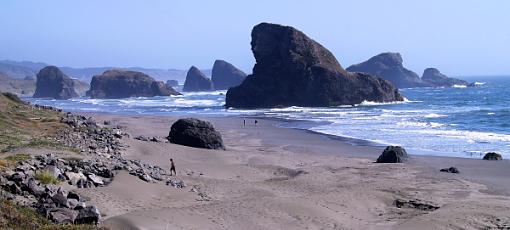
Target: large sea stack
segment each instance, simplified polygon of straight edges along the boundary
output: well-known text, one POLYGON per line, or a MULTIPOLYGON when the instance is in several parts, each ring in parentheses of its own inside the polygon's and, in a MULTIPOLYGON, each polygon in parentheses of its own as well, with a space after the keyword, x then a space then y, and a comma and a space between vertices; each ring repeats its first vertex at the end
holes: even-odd
POLYGON ((212 75, 211 79, 216 90, 223 90, 228 89, 231 87, 237 86, 242 83, 246 76, 246 74, 231 64, 223 60, 215 60, 212 71, 212 75))
POLYGON ((187 92, 200 91, 209 91, 214 90, 214 88, 211 79, 207 78, 204 73, 202 73, 199 69, 194 66, 193 66, 188 70, 187 74, 183 88, 183 91, 187 92))
POLYGON ((173 88, 167 86, 162 82, 157 81, 151 77, 143 73, 134 71, 114 70, 106 70, 103 74, 94 76, 92 79, 90 89, 86 94, 92 98, 117 98, 140 97, 164 96, 179 95, 173 88))
POLYGON ((253 28, 251 46, 256 61, 252 75, 247 76, 240 86, 229 88, 226 97, 226 107, 248 108, 296 106, 325 106, 352 105, 367 101, 386 102, 403 100, 397 89, 389 82, 380 78, 376 78, 364 73, 350 73, 343 69, 331 52, 301 32, 292 27, 266 23, 261 23, 253 28))
POLYGON ((399 88, 404 88, 421 87, 428 86, 428 84, 424 83, 417 74, 410 70, 406 69, 403 65, 403 61, 402 56, 398 53, 392 53, 388 52, 386 53, 382 53, 371 58, 365 62, 348 67, 346 71, 355 72, 361 72, 373 75, 379 77, 383 78, 389 81, 399 88))
POLYGON ((36 87, 35 92, 33 96, 35 98, 44 98, 65 99, 69 99, 78 96, 74 88, 75 84, 74 80, 69 77, 62 72, 58 67, 52 66, 47 66, 40 70, 37 75, 36 87))
POLYGON ((466 81, 449 77, 441 73, 438 69, 434 68, 426 68, 422 76, 422 80, 426 83, 432 85, 430 86, 439 87, 451 87, 455 85, 466 85, 470 84, 466 81))

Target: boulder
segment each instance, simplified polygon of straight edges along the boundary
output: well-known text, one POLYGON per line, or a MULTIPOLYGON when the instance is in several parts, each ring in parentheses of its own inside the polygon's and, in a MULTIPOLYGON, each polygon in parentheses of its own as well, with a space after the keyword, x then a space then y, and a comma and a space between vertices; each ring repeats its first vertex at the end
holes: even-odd
POLYGON ((99 222, 100 218, 100 214, 99 209, 95 206, 91 205, 79 210, 76 218, 75 221, 76 224, 96 224, 99 222))
POLYGON ((35 98, 43 98, 66 99, 72 98, 74 97, 79 97, 74 88, 75 84, 74 80, 69 77, 62 72, 58 67, 52 66, 47 66, 39 71, 37 75, 36 87, 35 92, 33 96, 35 98))
POLYGON ((199 69, 194 66, 193 66, 188 70, 187 74, 183 88, 183 91, 187 92, 200 91, 209 91, 214 90, 214 88, 211 80, 205 76, 206 75, 199 70, 199 69))
POLYGON ((67 171, 69 172, 65 172, 65 175, 67 179, 71 185, 77 185, 79 180, 85 180, 87 179, 85 175, 80 172, 80 173, 71 172, 67 171))
POLYGON ((95 75, 92 79, 90 89, 86 94, 92 98, 117 98, 140 97, 167 96, 180 94, 172 88, 167 86, 162 82, 158 82, 153 78, 143 73, 134 71, 114 70, 108 70, 100 75, 95 75))
POLYGON ((432 86, 437 87, 451 87, 455 85, 463 85, 467 86, 469 83, 466 81, 454 78, 451 78, 441 73, 438 69, 432 68, 426 68, 422 76, 422 80, 426 83, 432 86))
POLYGON ((399 146, 388 146, 378 158, 376 162, 377 163, 402 163, 407 161, 408 157, 408 155, 405 149, 399 146))
POLYGON ((72 224, 74 223, 77 216, 78 216, 78 212, 70 209, 64 208, 55 208, 49 210, 49 218, 54 222, 60 224, 72 224))
POLYGON ((211 79, 213 83, 215 90, 225 90, 230 88, 236 86, 240 85, 245 78, 246 74, 231 64, 223 60, 216 60, 213 66, 211 79))
POLYGON ((454 173, 460 173, 460 171, 455 167, 449 167, 451 168, 446 168, 440 169, 441 172, 454 173))
POLYGON ((253 108, 297 106, 333 106, 358 104, 364 101, 386 102, 403 100, 397 89, 388 81, 361 73, 350 73, 343 69, 331 52, 301 32, 292 27, 266 23, 262 23, 253 27, 251 44, 256 63, 253 69, 253 74, 249 75, 240 85, 229 89, 226 96, 226 107, 245 108, 253 108))
POLYGON ((94 174, 90 174, 86 176, 88 177, 88 179, 93 182, 95 186, 104 185, 104 181, 99 177, 94 174))
POLYGON ((362 63, 353 65, 347 68, 347 71, 356 72, 361 72, 373 75, 385 79, 389 81, 394 85, 399 88, 424 87, 429 85, 421 80, 418 75, 412 71, 407 69, 403 65, 403 61, 402 57, 400 53, 392 53, 388 52, 377 55, 362 63))
POLYGON ((179 86, 179 82, 176 80, 167 80, 166 83, 167 86, 171 87, 175 87, 179 86))
POLYGON ((184 119, 180 119, 173 124, 169 133, 168 139, 171 143, 183 145, 193 147, 199 148, 214 149, 225 149, 221 135, 218 131, 216 131, 211 123, 204 121, 192 118, 186 118, 184 119))
POLYGON ((484 155, 483 160, 501 160, 503 159, 501 155, 502 154, 500 154, 493 152, 489 152, 484 155))

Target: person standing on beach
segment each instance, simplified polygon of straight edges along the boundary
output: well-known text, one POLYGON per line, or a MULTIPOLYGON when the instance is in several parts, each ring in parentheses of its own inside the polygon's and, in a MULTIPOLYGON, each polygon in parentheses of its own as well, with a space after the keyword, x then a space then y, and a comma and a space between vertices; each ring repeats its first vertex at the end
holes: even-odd
POLYGON ((257 126, 258 121, 256 119, 254 122, 255 126, 257 126))
POLYGON ((243 119, 243 126, 246 126, 246 121, 247 120, 243 119))
POLYGON ((170 158, 170 164, 171 162, 170 171, 170 176, 172 176, 172 171, 174 176, 175 174, 176 176, 176 171, 174 163, 172 158, 170 158))

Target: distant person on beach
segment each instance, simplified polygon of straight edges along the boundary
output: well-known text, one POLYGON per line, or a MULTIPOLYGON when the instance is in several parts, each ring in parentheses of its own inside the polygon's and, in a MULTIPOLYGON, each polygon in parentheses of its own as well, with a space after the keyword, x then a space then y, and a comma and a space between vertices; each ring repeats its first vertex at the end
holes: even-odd
POLYGON ((258 121, 256 120, 254 121, 255 127, 257 125, 258 121))
POLYGON ((176 176, 176 171, 174 163, 172 158, 170 158, 170 164, 171 162, 170 171, 170 176, 172 176, 172 171, 174 176, 175 174, 176 176))
POLYGON ((246 121, 247 120, 243 119, 243 126, 246 126, 246 121))

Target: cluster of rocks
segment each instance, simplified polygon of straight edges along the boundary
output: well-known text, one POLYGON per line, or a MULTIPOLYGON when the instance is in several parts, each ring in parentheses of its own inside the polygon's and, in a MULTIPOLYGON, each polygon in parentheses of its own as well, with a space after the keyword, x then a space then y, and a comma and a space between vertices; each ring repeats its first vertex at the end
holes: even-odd
POLYGON ((236 86, 240 84, 245 80, 246 74, 242 71, 231 64, 223 60, 215 60, 212 71, 212 75, 210 79, 202 72, 197 68, 193 66, 188 70, 183 89, 184 92, 198 91, 225 90, 236 86))
POLYGON ((230 88, 226 95, 226 108, 260 108, 298 106, 333 106, 358 104, 364 101, 385 102, 402 101, 403 99, 398 90, 388 81, 363 73, 352 73, 345 70, 330 51, 300 31, 292 27, 266 23, 261 23, 254 27, 251 35, 252 39, 251 44, 256 63, 251 74, 238 86, 230 88))
POLYGON ((446 168, 440 169, 440 172, 453 173, 460 173, 460 171, 455 167, 448 167, 450 168, 446 168))
POLYGON ((156 136, 148 137, 143 135, 139 135, 139 136, 134 137, 134 139, 142 141, 153 142, 164 142, 164 140, 162 140, 158 137, 156 136))
POLYGON ((347 67, 347 71, 367 73, 385 79, 389 81, 399 88, 428 87, 451 87, 455 85, 469 85, 469 83, 463 80, 448 77, 435 68, 429 68, 425 69, 421 78, 414 72, 408 69, 403 66, 403 59, 400 53, 385 52, 377 55, 364 62, 347 67))
POLYGON ((79 149, 83 152, 98 154, 108 158, 112 156, 119 156, 121 148, 123 147, 119 140, 124 136, 128 136, 128 134, 122 131, 122 127, 103 127, 101 126, 91 118, 86 118, 85 116, 75 115, 71 113, 67 113, 61 118, 61 122, 69 125, 72 129, 63 129, 59 131, 56 137, 56 141, 57 141, 64 145, 79 149))
POLYGON ((62 186, 51 184, 44 184, 40 181, 36 179, 38 173, 46 172, 64 183, 76 185, 79 187, 92 187, 105 185, 105 181, 95 174, 97 173, 103 176, 113 177, 113 172, 107 170, 103 167, 92 166, 85 164, 78 164, 58 158, 51 154, 46 155, 40 155, 35 158, 21 162, 12 170, 0 173, 0 187, 5 191, 3 195, 27 206, 31 206, 54 222, 64 224, 80 223, 83 224, 96 224, 100 219, 100 212, 96 206, 86 204, 85 199, 75 192, 69 191, 62 186))

